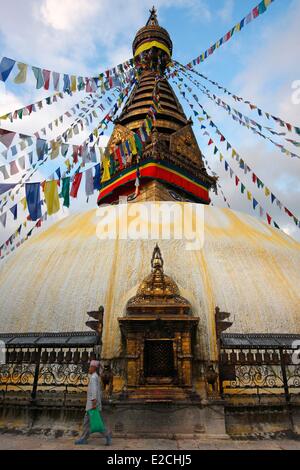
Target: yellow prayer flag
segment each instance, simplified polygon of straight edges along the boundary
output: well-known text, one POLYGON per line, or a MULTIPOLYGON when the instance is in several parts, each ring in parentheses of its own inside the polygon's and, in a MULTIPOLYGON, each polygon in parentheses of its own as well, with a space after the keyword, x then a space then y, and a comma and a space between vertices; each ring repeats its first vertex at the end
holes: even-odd
POLYGON ((23 210, 25 211, 27 207, 27 201, 25 196, 22 200, 21 198, 21 202, 23 206, 23 210))
POLYGON ((110 170, 109 172, 110 166, 110 161, 108 157, 106 156, 105 156, 102 162, 103 168, 103 174, 101 180, 102 183, 108 181, 110 178, 110 170))
POLYGON ((221 163, 224 157, 220 152, 220 161, 221 163))
POLYGON ((272 0, 264 0, 264 3, 267 8, 270 4, 271 4, 272 0))
POLYGON ((236 149, 235 151, 233 148, 232 153, 232 157, 233 159, 235 155, 237 155, 236 149))
POLYGON ((71 90, 72 92, 76 92, 77 90, 77 81, 76 76, 72 75, 71 78, 71 90))
POLYGON ((131 150, 133 155, 137 155, 137 151, 134 137, 132 135, 129 139, 129 142, 131 150))
POLYGON ((265 188, 265 195, 268 197, 270 195, 270 191, 266 186, 265 188))
POLYGON ((50 215, 54 214, 58 212, 60 208, 60 205, 58 193, 58 188, 57 181, 53 180, 54 181, 47 181, 44 186, 44 192, 48 215, 50 215))
POLYGON ((17 64, 19 71, 19 72, 15 78, 14 81, 14 83, 19 84, 26 82, 27 73, 28 65, 23 63, 19 63, 17 64))
POLYGON ((247 197, 250 202, 252 199, 252 195, 248 190, 247 193, 247 197))

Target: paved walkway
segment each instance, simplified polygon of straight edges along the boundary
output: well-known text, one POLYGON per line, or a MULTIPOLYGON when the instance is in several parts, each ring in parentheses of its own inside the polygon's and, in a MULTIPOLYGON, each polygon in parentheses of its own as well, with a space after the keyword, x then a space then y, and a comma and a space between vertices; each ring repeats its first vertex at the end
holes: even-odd
POLYGON ((118 438, 114 439, 111 447, 104 446, 104 439, 95 437, 90 439, 90 444, 85 446, 74 446, 74 438, 52 438, 32 436, 25 436, 9 434, 0 434, 0 450, 156 450, 247 450, 300 450, 300 441, 289 439, 267 440, 248 441, 244 440, 239 441, 233 440, 192 440, 190 439, 186 440, 182 439, 178 440, 156 439, 122 439, 118 438))

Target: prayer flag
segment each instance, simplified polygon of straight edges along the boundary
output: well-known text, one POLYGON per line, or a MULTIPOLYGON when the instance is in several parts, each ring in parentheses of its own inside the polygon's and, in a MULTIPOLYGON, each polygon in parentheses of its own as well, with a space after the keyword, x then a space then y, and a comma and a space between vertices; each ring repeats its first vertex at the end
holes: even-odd
POLYGON ((78 192, 80 185, 82 177, 82 173, 76 173, 74 177, 74 178, 71 189, 70 196, 74 198, 77 198, 78 192))
POLYGON ((35 221, 40 218, 41 218, 41 210, 40 189, 40 183, 26 183, 25 185, 26 197, 27 204, 31 220, 35 221))
POLYGON ((93 168, 89 168, 85 173, 85 186, 86 196, 88 197, 94 194, 94 187, 93 172, 93 168))
POLYGON ((42 72, 40 68, 36 67, 32 67, 33 72, 36 79, 36 88, 39 89, 43 87, 44 85, 44 80, 42 72))
POLYGON ((60 208, 60 206, 58 194, 58 187, 56 179, 51 181, 46 181, 44 185, 44 192, 48 215, 52 215, 58 212, 60 208))
POLYGON ((6 81, 10 74, 15 64, 15 60, 9 58, 3 57, 0 64, 0 80, 4 82, 6 81))
POLYGON ((8 130, 2 129, 0 129, 0 142, 7 148, 9 148, 16 134, 17 133, 8 130))
POLYGON ((6 211, 4 214, 0 215, 0 220, 4 228, 5 228, 6 225, 7 213, 6 211))
POLYGON ((44 70, 42 71, 44 82, 44 88, 45 90, 49 90, 50 80, 50 76, 51 72, 48 70, 44 70))
POLYGON ((17 75, 14 80, 14 83, 19 84, 26 82, 28 65, 23 63, 17 63, 17 68, 18 66, 19 71, 17 75))
POLYGON ((103 172, 101 180, 102 183, 107 181, 110 180, 111 176, 110 175, 110 159, 106 156, 104 156, 102 164, 103 166, 103 172))
POLYGON ((95 191, 96 190, 100 190, 101 186, 100 175, 100 163, 98 163, 95 167, 95 174, 93 178, 93 183, 95 191))
POLYGON ((15 221, 17 218, 17 204, 15 205, 11 208, 10 209, 10 210, 13 215, 15 221))
POLYGON ((67 177, 62 179, 62 190, 59 196, 63 198, 63 206, 70 208, 70 177, 67 177))

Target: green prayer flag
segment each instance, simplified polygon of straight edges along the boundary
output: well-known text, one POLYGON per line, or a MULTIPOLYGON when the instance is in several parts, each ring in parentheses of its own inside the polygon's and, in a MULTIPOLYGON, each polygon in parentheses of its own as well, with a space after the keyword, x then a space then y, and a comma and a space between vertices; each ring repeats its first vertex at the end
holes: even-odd
POLYGON ((152 120, 148 117, 146 118, 150 131, 152 129, 153 125, 152 120))
POLYGON ((63 198, 64 199, 63 204, 63 206, 70 208, 70 177, 67 177, 62 179, 62 190, 59 196, 63 198))
POLYGON ((138 135, 135 132, 134 137, 137 149, 139 154, 141 155, 143 151, 143 146, 141 141, 138 135))
POLYGON ((245 189, 245 187, 241 182, 241 193, 244 193, 245 189))
POLYGON ((267 9, 265 4, 265 0, 262 0, 258 6, 259 14, 259 15, 264 13, 266 10, 267 9))

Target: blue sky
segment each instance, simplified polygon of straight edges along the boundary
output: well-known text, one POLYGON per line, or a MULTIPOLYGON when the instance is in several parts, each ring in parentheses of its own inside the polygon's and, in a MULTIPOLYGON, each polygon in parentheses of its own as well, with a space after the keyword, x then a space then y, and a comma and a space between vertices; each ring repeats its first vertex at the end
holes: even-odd
MULTIPOLYGON (((158 9, 159 23, 169 31, 174 44, 174 58, 185 64, 204 51, 240 20, 257 4, 258 0, 175 0, 147 1, 129 0, 125 2, 118 0, 103 1, 96 0, 13 0, 9 2, 1 0, 0 55, 52 70, 83 75, 92 75, 131 57, 131 46, 135 31, 146 23, 153 2, 158 9)), ((218 81, 233 92, 257 104, 263 109, 272 113, 295 125, 300 126, 300 106, 292 103, 292 82, 300 79, 299 60, 299 42, 300 2, 296 0, 275 0, 266 13, 247 26, 196 69, 218 81)), ((280 199, 288 207, 300 218, 300 160, 287 158, 274 147, 232 121, 225 112, 200 95, 202 102, 223 133, 257 174, 280 199)), ((251 204, 237 193, 233 182, 207 146, 207 138, 201 137, 196 121, 194 127, 202 151, 207 157, 212 168, 219 174, 222 187, 233 209, 245 211, 255 216, 251 204)), ((45 91, 37 91, 31 86, 15 86, 0 87, 0 115, 51 94, 45 91)), ((265 206, 287 233, 300 240, 300 229, 275 207, 271 206, 261 191, 255 189, 249 177, 244 177, 233 163, 232 167, 243 180, 261 204, 265 206)), ((73 98, 60 105, 60 109, 52 107, 32 118, 26 118, 8 127, 21 131, 32 133, 59 115, 75 102, 73 98)), ((248 116, 258 120, 256 113, 250 112, 247 106, 237 105, 227 97, 222 96, 215 87, 210 89, 248 116)), ((96 195, 86 205, 83 193, 71 210, 95 208, 96 195)), ((0 241, 6 239, 19 224, 9 221, 6 231, 1 228, 0 241)), ((213 196, 213 204, 224 206, 222 199, 213 196)), ((184 105, 187 115, 191 116, 191 111, 184 105)), ((230 163, 231 157, 224 152, 225 157, 230 163)), ((298 153, 296 149, 287 145, 289 149, 298 153)), ((0 159, 0 165, 6 162, 0 159)))

